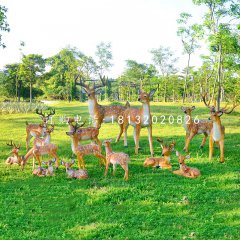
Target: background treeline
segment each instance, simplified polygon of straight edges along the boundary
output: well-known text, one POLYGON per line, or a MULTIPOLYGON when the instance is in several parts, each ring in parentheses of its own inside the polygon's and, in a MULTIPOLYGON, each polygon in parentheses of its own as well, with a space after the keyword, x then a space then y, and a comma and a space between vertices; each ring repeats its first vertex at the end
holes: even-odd
MULTIPOLYGON (((149 90, 156 87, 157 91, 154 97, 154 101, 185 101, 190 102, 201 101, 201 93, 208 93, 208 98, 219 102, 234 98, 239 99, 240 87, 240 8, 238 0, 192 0, 197 5, 205 5, 207 8, 201 23, 194 23, 194 19, 190 13, 181 13, 177 21, 178 25, 177 36, 182 40, 183 54, 187 56, 186 68, 182 69, 176 69, 178 59, 169 47, 161 46, 156 49, 148 50, 152 57, 152 63, 140 63, 134 60, 126 60, 126 67, 120 76, 115 79, 108 79, 106 86, 102 89, 102 93, 98 96, 100 100, 115 101, 136 101, 138 88, 149 90), (201 46, 208 47, 209 55, 201 56, 203 65, 197 68, 191 65, 191 59, 195 52, 201 46)), ((71 101, 76 100, 85 101, 86 97, 82 92, 78 83, 80 78, 90 84, 99 81, 100 77, 108 74, 112 66, 112 52, 110 43, 100 43, 96 48, 95 56, 87 56, 76 47, 66 47, 57 54, 46 59, 38 54, 24 54, 25 43, 21 41, 20 46, 21 62, 8 64, 0 72, 0 95, 2 99, 19 101, 26 100, 31 102, 38 99, 59 99, 71 101)))

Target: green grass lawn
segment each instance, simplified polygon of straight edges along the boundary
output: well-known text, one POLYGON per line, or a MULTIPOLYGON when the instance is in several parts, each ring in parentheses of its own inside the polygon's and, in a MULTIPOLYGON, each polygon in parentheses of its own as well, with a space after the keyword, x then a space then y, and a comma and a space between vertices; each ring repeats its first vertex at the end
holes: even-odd
MULTIPOLYGON (((129 154, 131 161, 129 165, 129 182, 123 181, 124 171, 119 166, 115 178, 111 174, 111 169, 107 177, 103 177, 104 169, 99 167, 98 159, 91 156, 85 158, 86 167, 89 173, 89 179, 85 180, 67 179, 65 171, 62 165, 54 177, 39 178, 31 175, 31 160, 23 173, 18 166, 6 166, 4 162, 10 150, 6 142, 12 139, 17 143, 21 143, 21 155, 25 155, 25 121, 38 123, 39 119, 36 114, 16 114, 0 116, 0 160, 0 239, 144 239, 239 239, 240 227, 240 194, 239 187, 240 131, 239 124, 240 114, 239 109, 233 113, 222 117, 222 121, 226 128, 225 147, 225 164, 219 164, 219 149, 214 148, 214 159, 211 163, 208 159, 208 141, 203 151, 198 148, 202 139, 203 135, 199 135, 193 139, 190 148, 192 158, 188 161, 188 165, 196 167, 200 169, 202 176, 197 179, 188 179, 173 174, 167 170, 144 168, 142 163, 150 154, 147 137, 147 129, 142 129, 140 144, 142 148, 138 156, 134 154, 134 146, 132 134, 133 129, 129 126, 128 135, 129 148, 123 148, 123 139, 117 144, 113 142, 112 147, 115 151, 123 151, 129 154)), ((153 125, 154 147, 156 157, 161 154, 161 148, 155 138, 160 137, 168 141, 177 140, 176 150, 182 151, 184 146, 185 132, 182 124, 176 123, 176 117, 183 114, 180 109, 181 104, 173 104, 151 103, 152 114, 157 116, 166 115, 165 125, 159 123, 153 125), (168 118, 172 114, 175 118, 175 123, 169 125, 168 118)), ((56 108, 56 115, 53 119, 56 125, 51 141, 59 146, 58 154, 62 160, 70 160, 72 154, 70 146, 70 139, 65 133, 68 128, 66 124, 58 123, 61 115, 73 116, 77 114, 88 120, 88 110, 86 104, 60 102, 50 106, 56 108)), ((119 130, 116 124, 104 124, 100 130, 100 140, 107 138, 115 138, 119 130)), ((205 119, 209 116, 208 110, 200 103, 192 115, 205 119)), ((178 169, 177 157, 172 153, 173 170, 178 169)))

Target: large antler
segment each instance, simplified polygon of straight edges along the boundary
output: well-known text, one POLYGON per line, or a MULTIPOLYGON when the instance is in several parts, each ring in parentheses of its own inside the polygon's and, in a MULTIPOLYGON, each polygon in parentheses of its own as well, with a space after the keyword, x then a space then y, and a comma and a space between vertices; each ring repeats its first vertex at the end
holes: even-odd
POLYGON ((207 104, 206 97, 207 93, 203 94, 202 93, 202 98, 203 102, 207 108, 208 108, 212 111, 215 111, 215 106, 210 106, 211 100, 207 101, 209 102, 207 104))
POLYGON ((229 110, 227 110, 228 102, 225 106, 225 107, 220 110, 221 111, 226 114, 228 114, 232 113, 233 110, 238 106, 239 106, 239 103, 236 103, 234 100, 232 108, 229 110))
POLYGON ((55 109, 51 109, 50 112, 46 117, 48 118, 53 115, 55 114, 55 109))
POLYGON ((80 78, 80 81, 76 83, 76 84, 81 86, 86 89, 89 89, 89 86, 84 83, 83 80, 83 79, 80 75, 80 74, 74 79, 77 80, 77 78, 80 78))
POLYGON ((107 80, 105 76, 99 75, 101 82, 101 84, 94 84, 94 87, 93 88, 95 89, 106 86, 106 84, 107 80))
POLYGON ((45 114, 42 113, 42 111, 41 109, 39 113, 39 109, 36 109, 36 114, 41 115, 39 116, 45 117, 45 114))
POLYGON ((17 145, 13 143, 12 139, 10 142, 11 143, 7 143, 5 144, 11 147, 14 147, 19 149, 20 148, 20 144, 17 145))

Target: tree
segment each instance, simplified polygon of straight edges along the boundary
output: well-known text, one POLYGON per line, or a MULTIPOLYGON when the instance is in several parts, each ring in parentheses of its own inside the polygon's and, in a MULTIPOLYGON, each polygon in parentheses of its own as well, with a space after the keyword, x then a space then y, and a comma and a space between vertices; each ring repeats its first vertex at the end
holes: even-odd
MULTIPOLYGON (((7 22, 7 18, 6 14, 8 9, 4 6, 0 5, 0 32, 2 31, 9 32, 10 30, 9 24, 7 22)), ((0 47, 6 48, 4 47, 6 47, 5 43, 2 42, 2 34, 0 34, 0 47)))
MULTIPOLYGON (((164 84, 164 100, 166 103, 167 89, 167 84, 169 75, 176 72, 177 70, 174 66, 177 60, 177 58, 175 58, 173 52, 167 47, 160 46, 158 49, 153 49, 149 52, 152 54, 152 59, 156 67, 156 69, 158 69, 161 74, 163 78, 164 84)), ((160 85, 158 83, 158 93, 159 91, 160 93, 159 88, 160 85)))
POLYGON ((212 54, 216 56, 217 62, 217 73, 216 80, 218 89, 217 94, 217 109, 220 110, 220 105, 223 89, 223 83, 226 59, 230 57, 229 56, 237 54, 239 57, 239 31, 240 23, 239 25, 240 13, 240 6, 238 0, 193 0, 194 4, 207 6, 208 10, 204 17, 203 22, 203 26, 206 34, 208 38, 209 47, 212 54), (237 24, 231 24, 236 20, 237 24))
POLYGON ((44 72, 45 68, 45 61, 42 57, 41 55, 35 54, 28 54, 30 55, 23 56, 21 65, 20 66, 19 75, 21 79, 25 79, 24 80, 27 84, 29 87, 29 93, 30 101, 31 103, 33 98, 32 93, 33 85, 35 84, 38 79, 40 79, 42 73, 44 72))
POLYGON ((198 44, 198 40, 202 38, 203 34, 203 31, 201 25, 197 24, 190 24, 189 22, 192 17, 192 15, 184 12, 180 14, 180 18, 176 20, 179 25, 177 32, 177 35, 182 38, 181 39, 183 45, 183 49, 184 49, 183 53, 188 55, 187 65, 185 73, 184 90, 182 99, 184 104, 184 102, 186 97, 187 88, 188 76, 189 78, 190 62, 191 56, 198 47, 199 49, 200 45, 198 44))

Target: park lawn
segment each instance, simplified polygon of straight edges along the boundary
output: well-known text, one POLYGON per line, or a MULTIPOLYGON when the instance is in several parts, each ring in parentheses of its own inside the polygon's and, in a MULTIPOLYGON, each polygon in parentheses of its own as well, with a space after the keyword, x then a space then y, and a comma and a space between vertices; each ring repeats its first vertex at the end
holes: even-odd
MULTIPOLYGON (((0 239, 144 239, 239 239, 240 227, 240 206, 239 177, 240 163, 239 159, 240 135, 239 121, 240 113, 239 109, 230 115, 222 115, 222 121, 226 127, 225 154, 225 164, 219 164, 219 149, 214 148, 214 160, 210 162, 208 158, 208 143, 202 151, 198 148, 202 139, 203 135, 199 135, 193 139, 190 148, 192 158, 188 161, 188 165, 200 168, 202 176, 197 179, 188 179, 173 174, 167 170, 143 168, 143 162, 149 155, 149 151, 146 128, 142 130, 140 144, 142 148, 138 156, 134 154, 134 146, 131 126, 128 131, 129 147, 123 148, 123 138, 118 144, 112 143, 113 150, 129 153, 131 160, 129 165, 130 173, 130 178, 128 182, 123 181, 124 171, 118 166, 116 177, 112 177, 110 169, 107 178, 103 176, 104 169, 99 167, 98 160, 90 155, 85 160, 90 179, 84 180, 67 179, 65 171, 62 165, 54 177, 39 178, 31 175, 31 160, 23 173, 18 166, 6 166, 4 162, 10 150, 6 142, 12 139, 17 143, 21 143, 21 155, 25 155, 25 121, 39 123, 39 118, 34 114, 15 114, 0 116, 0 160, 0 239)), ((160 124, 160 118, 153 128, 155 156, 160 156, 161 149, 155 137, 178 141, 175 149, 182 151, 184 144, 185 133, 182 124, 176 122, 177 115, 183 116, 179 104, 151 103, 152 114, 156 116, 166 115, 165 124, 160 124), (175 116, 175 121, 172 125, 167 121, 170 115, 175 116)), ((73 116, 77 114, 88 120, 87 104, 59 102, 50 105, 56 109, 56 115, 53 120, 56 126, 51 141, 59 146, 58 154, 62 160, 70 160, 72 154, 70 146, 70 139, 65 133, 68 128, 66 124, 58 122, 62 115, 73 116)), ((104 124, 100 131, 100 140, 107 138, 115 138, 119 130, 116 124, 104 124)), ((208 110, 201 104, 196 104, 196 109, 192 114, 205 119, 209 116, 208 110)), ((173 152, 171 156, 174 170, 178 168, 177 158, 173 152)))

